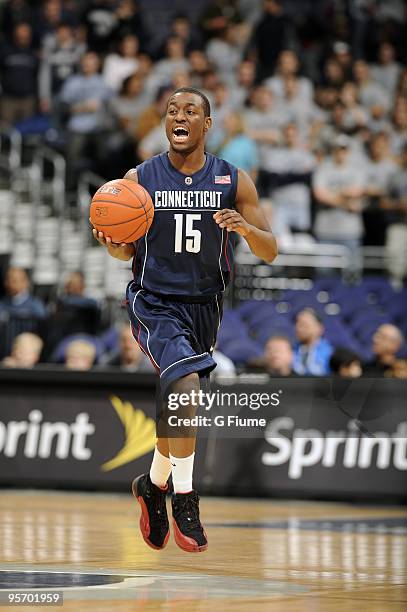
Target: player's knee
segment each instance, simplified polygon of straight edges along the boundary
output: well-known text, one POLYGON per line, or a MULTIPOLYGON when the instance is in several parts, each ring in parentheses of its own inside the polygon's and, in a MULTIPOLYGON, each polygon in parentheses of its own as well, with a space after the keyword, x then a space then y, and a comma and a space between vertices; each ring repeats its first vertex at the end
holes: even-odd
POLYGON ((172 383, 168 397, 171 401, 171 406, 176 405, 178 412, 184 414, 184 416, 193 416, 199 405, 200 380, 198 373, 192 373, 177 380, 172 383))
POLYGON ((173 382, 171 386, 171 391, 175 393, 186 393, 191 395, 193 392, 198 393, 200 388, 200 384, 199 375, 196 373, 191 373, 173 382))

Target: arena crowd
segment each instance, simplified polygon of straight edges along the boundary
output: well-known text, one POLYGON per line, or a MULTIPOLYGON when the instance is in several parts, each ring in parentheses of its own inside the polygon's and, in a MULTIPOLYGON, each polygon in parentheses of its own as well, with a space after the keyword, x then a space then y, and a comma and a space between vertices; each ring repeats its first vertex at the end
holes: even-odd
MULTIPOLYGON (((89 168, 109 180, 123 175, 127 169, 168 147, 162 124, 169 92, 178 87, 193 86, 203 90, 211 102, 213 122, 206 149, 246 170, 253 177, 275 233, 281 240, 307 232, 318 242, 343 245, 350 250, 352 266, 360 270, 360 245, 385 246, 393 286, 402 289, 407 269, 407 80, 405 27, 406 9, 402 0, 217 0, 196 2, 193 12, 187 2, 175 4, 172 14, 164 0, 161 7, 169 19, 155 28, 148 2, 129 0, 4 0, 0 2, 1 26, 0 80, 1 91, 0 118, 3 123, 12 125, 63 153, 67 160, 67 192, 74 194, 80 172, 89 168)), ((108 344, 86 346, 86 338, 73 339, 75 347, 60 349, 61 338, 52 335, 60 328, 52 319, 79 300, 87 314, 80 330, 68 324, 69 335, 86 332, 92 337, 101 330, 94 327, 99 306, 67 281, 64 297, 51 307, 30 296, 29 303, 10 293, 10 276, 18 276, 24 296, 29 295, 29 279, 14 269, 6 274, 0 312, 26 307, 36 319, 36 325, 10 330, 4 365, 17 364, 20 344, 30 345, 33 363, 41 359, 80 364, 110 363, 136 369, 150 369, 143 355, 125 356, 127 329, 120 330, 108 344)), ((324 365, 315 365, 316 356, 304 348, 310 341, 302 339, 300 328, 308 325, 313 342, 323 337, 323 324, 307 309, 296 317, 296 346, 283 337, 266 344, 263 357, 247 367, 262 367, 274 372, 308 374, 361 370, 359 355, 336 354, 332 347, 320 346, 318 357, 324 365), (286 356, 287 365, 275 365, 275 356, 286 356)), ((395 326, 376 332, 391 339, 383 361, 376 346, 373 350, 376 372, 389 372, 403 341, 402 332, 395 326)), ((81 285, 80 273, 72 284, 81 285)))

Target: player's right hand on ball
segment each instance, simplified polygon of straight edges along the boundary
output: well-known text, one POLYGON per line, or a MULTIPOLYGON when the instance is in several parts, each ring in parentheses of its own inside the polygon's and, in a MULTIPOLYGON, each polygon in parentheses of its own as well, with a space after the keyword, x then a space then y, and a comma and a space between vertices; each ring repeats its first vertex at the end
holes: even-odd
POLYGON ((109 236, 105 236, 102 232, 98 231, 94 228, 93 227, 92 232, 92 233, 95 239, 102 245, 112 249, 125 247, 128 245, 125 243, 113 243, 110 237, 109 236))
POLYGON ((101 232, 93 228, 92 233, 95 239, 102 245, 106 247, 110 255, 117 258, 122 260, 127 261, 133 257, 134 253, 134 248, 133 244, 123 243, 113 243, 110 237, 106 236, 101 232))

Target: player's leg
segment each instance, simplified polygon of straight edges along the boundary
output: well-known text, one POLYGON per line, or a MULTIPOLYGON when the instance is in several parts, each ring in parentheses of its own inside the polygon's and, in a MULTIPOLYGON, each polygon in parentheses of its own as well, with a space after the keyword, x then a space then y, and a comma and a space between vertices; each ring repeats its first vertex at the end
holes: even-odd
MULTIPOLYGON (((127 291, 128 310, 134 337, 151 361, 160 377, 160 386, 163 393, 168 395, 169 391, 183 393, 187 387, 191 390, 199 391, 199 377, 197 373, 210 372, 216 365, 209 352, 213 336, 205 329, 203 335, 207 340, 208 347, 204 346, 197 338, 194 321, 194 311, 199 311, 199 307, 195 305, 172 303, 130 285, 127 291)), ((133 491, 142 508, 141 529, 145 542, 154 548, 163 548, 168 540, 168 526, 165 502, 165 491, 153 484, 149 473, 136 479, 133 484, 133 491)), ((189 432, 185 435, 176 434, 173 449, 175 459, 182 460, 187 459, 188 471, 192 473, 193 461, 191 466, 189 457, 194 453, 196 432, 189 432), (185 438, 183 442, 178 439, 185 438)), ((155 456, 162 466, 171 450, 164 440, 169 437, 162 428, 163 418, 157 422, 157 436, 159 440, 155 456)), ((194 516, 200 515, 197 509, 197 493, 191 490, 183 500, 182 508, 194 507, 194 516)), ((204 550, 206 543, 194 541, 193 550, 204 550)), ((184 550, 192 550, 192 544, 188 541, 188 547, 184 550)), ((213 303, 211 310, 219 310, 213 303)), ((176 481, 184 477, 179 477, 175 476, 176 481)), ((180 492, 175 495, 186 495, 180 492)), ((161 405, 157 412, 161 412, 161 405)))
POLYGON ((166 505, 166 496, 168 492, 168 479, 171 473, 171 465, 169 457, 169 450, 164 406, 160 391, 157 391, 157 440, 152 462, 149 473, 141 475, 133 481, 133 492, 141 507, 140 529, 146 544, 155 549, 161 549, 165 547, 169 538, 169 524, 166 505))
MULTIPOLYGON (((169 436, 168 441, 174 491, 172 496, 173 530, 175 540, 178 546, 187 552, 199 552, 207 549, 207 537, 200 520, 199 507, 199 497, 192 484, 196 439, 196 427, 183 426, 178 428, 177 435, 169 436)), ((173 382, 170 389, 175 398, 182 396, 184 400, 177 410, 177 417, 181 419, 188 419, 194 417, 198 408, 196 399, 199 395, 200 387, 200 381, 198 373, 191 373, 173 382), (185 402, 188 395, 190 399, 190 403, 185 402)))

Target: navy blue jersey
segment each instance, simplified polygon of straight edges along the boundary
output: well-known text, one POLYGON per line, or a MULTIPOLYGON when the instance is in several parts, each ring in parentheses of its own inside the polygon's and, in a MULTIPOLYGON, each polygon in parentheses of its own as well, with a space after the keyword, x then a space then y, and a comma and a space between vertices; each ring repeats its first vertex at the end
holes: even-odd
POLYGON ((214 212, 226 208, 235 208, 238 176, 236 167, 206 152, 206 162, 202 169, 191 175, 184 175, 171 164, 167 151, 146 161, 137 167, 138 182, 149 192, 154 204, 155 216, 149 232, 136 243, 136 252, 133 262, 133 274, 136 285, 156 294, 198 297, 213 296, 224 290, 228 284, 233 263, 234 235, 219 227, 213 218, 214 212))

